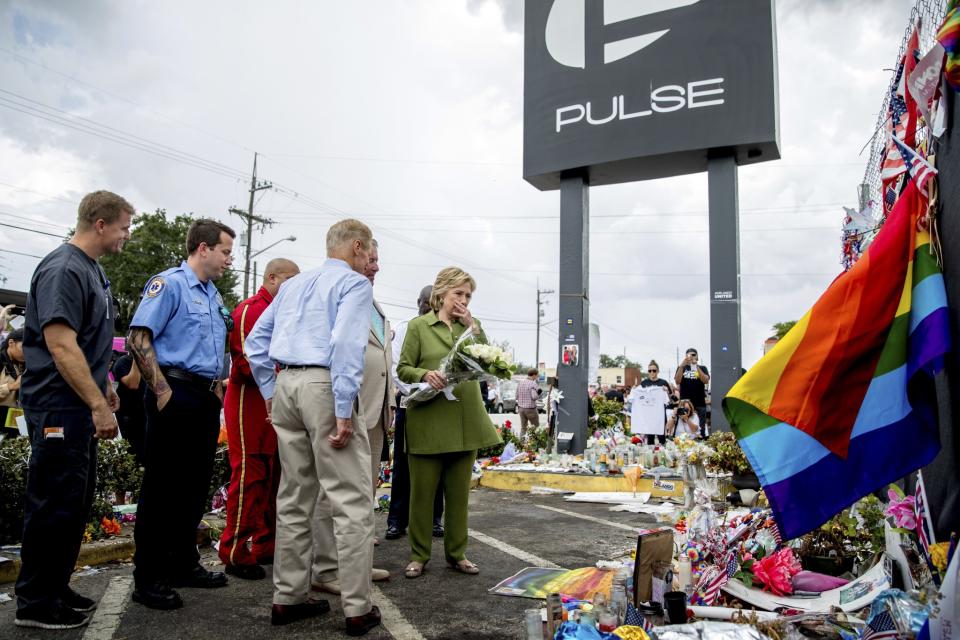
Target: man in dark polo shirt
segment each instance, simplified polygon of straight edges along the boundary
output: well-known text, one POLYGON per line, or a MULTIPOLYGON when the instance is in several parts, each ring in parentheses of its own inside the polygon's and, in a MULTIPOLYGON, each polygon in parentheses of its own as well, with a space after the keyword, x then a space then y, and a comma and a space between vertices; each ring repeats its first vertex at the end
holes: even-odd
POLYGON ((133 207, 118 195, 100 190, 84 197, 79 206, 76 232, 70 240, 47 255, 39 264, 32 278, 26 309, 23 350, 28 367, 22 378, 21 399, 30 434, 32 451, 28 471, 21 556, 22 566, 16 583, 17 607, 15 625, 46 629, 75 628, 89 622, 85 613, 95 609, 97 603, 73 591, 67 583, 75 566, 96 483, 97 439, 112 439, 118 434, 114 413, 120 403, 107 377, 112 348, 115 315, 109 281, 97 260, 105 254, 119 253, 129 236, 133 207))
POLYGON ((691 347, 685 352, 685 357, 675 373, 675 381, 679 388, 679 398, 690 400, 699 418, 700 432, 701 437, 707 437, 706 416, 706 385, 711 381, 707 367, 699 364, 697 350, 691 347))

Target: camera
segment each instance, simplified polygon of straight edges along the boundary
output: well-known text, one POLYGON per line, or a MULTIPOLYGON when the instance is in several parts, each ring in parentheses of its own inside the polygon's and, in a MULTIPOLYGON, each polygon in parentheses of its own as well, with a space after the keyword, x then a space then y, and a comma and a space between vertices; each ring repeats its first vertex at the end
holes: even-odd
POLYGON ((677 409, 677 416, 681 417, 683 416, 687 416, 689 413, 689 409, 685 407, 681 407, 677 409))

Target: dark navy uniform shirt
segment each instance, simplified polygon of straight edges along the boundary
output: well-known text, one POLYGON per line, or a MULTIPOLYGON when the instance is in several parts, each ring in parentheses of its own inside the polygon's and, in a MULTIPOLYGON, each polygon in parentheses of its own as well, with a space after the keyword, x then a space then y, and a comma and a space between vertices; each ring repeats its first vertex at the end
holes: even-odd
POLYGON ((86 409, 87 405, 73 390, 59 372, 44 340, 43 329, 49 325, 59 323, 67 325, 76 332, 78 345, 83 353, 94 381, 100 389, 105 389, 111 356, 115 322, 109 282, 101 266, 76 245, 65 243, 46 256, 34 272, 26 305, 23 348, 27 368, 22 378, 20 397, 22 406, 27 409, 50 411, 86 409))

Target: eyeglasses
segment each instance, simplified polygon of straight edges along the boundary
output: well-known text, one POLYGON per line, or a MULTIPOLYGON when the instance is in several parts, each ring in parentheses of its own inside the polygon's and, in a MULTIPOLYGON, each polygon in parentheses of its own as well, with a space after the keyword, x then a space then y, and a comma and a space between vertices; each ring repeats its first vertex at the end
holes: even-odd
POLYGON ((233 330, 235 325, 234 320, 229 312, 225 306, 221 305, 219 308, 219 312, 226 326, 227 332, 231 332, 233 330))
POLYGON ((650 369, 649 368, 648 373, 658 373, 658 370, 656 369, 650 369))

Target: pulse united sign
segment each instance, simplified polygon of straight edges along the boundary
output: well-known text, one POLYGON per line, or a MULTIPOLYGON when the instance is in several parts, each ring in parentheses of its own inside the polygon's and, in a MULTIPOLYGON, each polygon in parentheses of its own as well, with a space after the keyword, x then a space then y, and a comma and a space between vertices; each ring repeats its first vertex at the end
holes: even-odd
POLYGON ((539 189, 558 189, 561 170, 587 167, 591 186, 705 171, 709 149, 734 149, 738 164, 779 159, 777 83, 773 0, 525 0, 524 178, 539 189))

